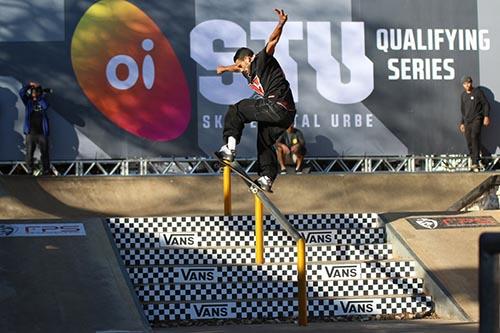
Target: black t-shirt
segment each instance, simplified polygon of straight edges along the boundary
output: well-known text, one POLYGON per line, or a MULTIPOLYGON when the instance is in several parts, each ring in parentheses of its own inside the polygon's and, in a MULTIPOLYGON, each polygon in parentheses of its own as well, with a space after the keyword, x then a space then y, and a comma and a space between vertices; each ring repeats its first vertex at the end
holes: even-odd
POLYGON ((489 103, 480 88, 474 87, 470 94, 464 91, 461 96, 461 103, 462 123, 469 123, 478 117, 482 117, 489 116, 489 112, 490 108, 489 103))
POLYGON ((34 135, 43 134, 43 112, 39 102, 35 101, 30 101, 30 103, 33 103, 33 107, 32 111, 30 115, 30 134, 36 134, 34 135))
POLYGON ((268 55, 265 48, 258 53, 257 53, 251 65, 250 72, 250 76, 246 76, 249 83, 250 88, 260 95, 277 103, 290 111, 295 110, 295 106, 292 93, 290 89, 289 84, 281 67, 276 59, 272 55, 268 55))

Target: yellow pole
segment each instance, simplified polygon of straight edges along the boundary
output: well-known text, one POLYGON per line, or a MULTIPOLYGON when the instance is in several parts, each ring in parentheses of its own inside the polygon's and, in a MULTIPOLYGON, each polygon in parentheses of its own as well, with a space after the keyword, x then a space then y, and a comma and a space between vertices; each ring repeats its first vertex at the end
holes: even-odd
POLYGON ((224 206, 224 215, 227 216, 231 216, 231 170, 229 166, 224 166, 223 174, 223 178, 224 206))
POLYGON ((297 260, 298 282, 298 289, 299 311, 299 315, 298 322, 300 326, 306 326, 308 313, 307 312, 307 291, 306 268, 306 251, 305 242, 303 238, 302 238, 297 241, 297 260))
POLYGON ((255 235, 256 257, 256 263, 260 265, 264 263, 264 259, 263 236, 263 205, 260 199, 257 195, 254 195, 255 199, 255 219, 256 223, 255 230, 255 235))

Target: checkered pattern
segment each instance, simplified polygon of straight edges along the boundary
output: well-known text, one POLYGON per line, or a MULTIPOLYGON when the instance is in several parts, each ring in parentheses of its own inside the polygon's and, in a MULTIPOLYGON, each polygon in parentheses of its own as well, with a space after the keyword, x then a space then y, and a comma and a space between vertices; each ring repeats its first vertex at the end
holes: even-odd
MULTIPOLYGON (((108 222, 111 228, 119 231, 133 229, 134 227, 148 229, 150 233, 169 232, 202 232, 210 233, 222 231, 245 231, 254 230, 254 216, 250 215, 245 215, 241 216, 221 216, 171 217, 129 218, 109 218, 108 222)), ((382 226, 377 214, 364 213, 362 214, 296 214, 284 215, 288 220, 296 229, 303 230, 330 229, 350 229, 377 228, 382 226)), ((272 216, 268 215, 264 216, 264 230, 279 230, 283 228, 276 222, 272 216)))
MULTIPOLYGON (((326 243, 339 244, 366 244, 383 243, 385 240, 385 228, 373 228, 365 229, 329 229, 306 232, 304 234, 307 243, 312 244, 326 243)), ((158 228, 138 226, 134 226, 130 228, 123 226, 116 228, 112 228, 112 232, 119 248, 148 248, 161 247, 161 238, 166 236, 179 235, 180 233, 165 233, 157 232, 158 228)), ((248 231, 226 231, 214 232, 182 233, 183 235, 190 234, 196 237, 194 244, 181 247, 250 247, 255 245, 255 235, 253 231, 248 231)), ((264 244, 266 247, 273 246, 294 246, 295 242, 293 238, 287 235, 286 231, 280 230, 271 230, 264 233, 264 244)))
MULTIPOLYGON (((296 265, 264 265, 260 266, 256 265, 218 266, 200 266, 205 268, 212 267, 217 271, 218 277, 212 282, 244 282, 274 280, 289 281, 296 281, 297 277, 296 265)), ((367 279, 394 278, 405 277, 416 277, 414 262, 408 261, 372 261, 370 262, 359 263, 360 267, 360 279, 367 279)), ((185 269, 194 268, 197 266, 139 266, 127 268, 129 275, 133 284, 169 284, 180 278, 179 269, 185 269)), ((307 264, 308 281, 319 280, 325 279, 322 276, 323 264, 307 264)))
MULTIPOLYGON (((121 249, 120 254, 126 266, 147 266, 170 265, 205 265, 228 264, 250 264, 254 262, 255 254, 254 248, 157 248, 153 249, 121 249)), ((389 244, 367 244, 363 245, 307 245, 307 262, 332 261, 344 261, 353 260, 357 261, 380 260, 392 259, 392 246, 389 244)), ((274 247, 265 252, 265 262, 288 263, 295 262, 296 258, 296 247, 274 247)))
MULTIPOLYGON (((255 318, 292 318, 298 316, 298 301, 295 299, 291 300, 272 300, 244 301, 236 302, 236 307, 231 309, 231 313, 238 319, 255 318)), ((424 313, 432 310, 432 302, 430 297, 417 295, 418 296, 390 297, 382 297, 377 307, 381 314, 414 313, 424 313)), ((192 304, 188 303, 145 303, 143 306, 147 317, 150 322, 170 321, 179 320, 190 320, 191 316, 189 310, 192 304)), ((333 317, 335 309, 333 299, 308 299, 309 318, 333 317)))
MULTIPOLYGON (((271 299, 294 298, 298 291, 297 283, 293 281, 286 282, 280 281, 257 281, 259 282, 233 283, 190 283, 143 285, 135 286, 141 302, 177 302, 218 301, 234 301, 242 298, 249 299, 271 299)), ((308 298, 329 297, 352 297, 386 295, 397 295, 418 294, 423 292, 423 283, 421 279, 412 278, 407 279, 348 280, 308 281, 308 298)))

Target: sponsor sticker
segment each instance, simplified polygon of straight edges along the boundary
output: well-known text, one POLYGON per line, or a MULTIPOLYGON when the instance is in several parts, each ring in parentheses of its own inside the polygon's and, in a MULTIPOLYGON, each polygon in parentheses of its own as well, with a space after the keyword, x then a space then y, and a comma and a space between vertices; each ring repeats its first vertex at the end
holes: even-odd
POLYGON ((0 224, 0 237, 45 237, 52 236, 50 237, 65 236, 86 236, 84 225, 81 223, 49 223, 45 224, 0 224))
POLYGON ((199 246, 199 236, 195 233, 160 233, 160 246, 165 247, 195 247, 199 246))
POLYGON ((361 264, 347 264, 345 265, 322 265, 321 275, 323 280, 335 280, 356 279, 361 279, 361 264))
POLYGON ((304 237, 305 241, 307 244, 311 244, 332 243, 334 239, 334 231, 332 230, 316 230, 314 231, 301 231, 300 234, 304 237))
POLYGON ((426 229, 431 230, 435 229, 458 228, 485 227, 500 226, 500 223, 490 216, 447 216, 443 217, 430 217, 406 218, 415 229, 424 230, 426 229))
POLYGON ((227 302, 225 303, 195 303, 191 304, 189 311, 192 319, 199 319, 232 318, 236 318, 236 302, 227 302))
POLYGON ((177 283, 202 282, 214 282, 218 280, 222 275, 217 269, 216 267, 174 267, 174 282, 177 283))
POLYGON ((381 299, 348 299, 346 300, 334 300, 334 316, 360 315, 368 315, 381 314, 381 299))

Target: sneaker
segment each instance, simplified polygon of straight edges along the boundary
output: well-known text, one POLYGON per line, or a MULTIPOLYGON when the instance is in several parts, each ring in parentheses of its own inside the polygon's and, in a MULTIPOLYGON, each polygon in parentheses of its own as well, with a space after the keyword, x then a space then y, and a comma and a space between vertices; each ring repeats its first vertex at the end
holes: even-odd
POLYGON ((471 171, 476 173, 480 171, 478 166, 477 164, 473 164, 471 167, 471 171))
POLYGON ((287 172, 286 168, 282 168, 284 169, 281 169, 280 174, 282 175, 286 175, 287 173, 287 172))
POLYGON ((302 166, 298 168, 296 168, 295 173, 298 174, 302 174, 303 167, 302 166))
POLYGON ((266 176, 262 176, 256 180, 257 184, 265 191, 270 192, 271 190, 272 185, 272 181, 270 177, 266 176))
POLYGON ((218 152, 215 153, 219 158, 230 162, 234 161, 235 156, 235 152, 234 150, 230 150, 227 145, 223 145, 218 152))

